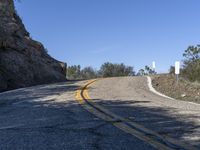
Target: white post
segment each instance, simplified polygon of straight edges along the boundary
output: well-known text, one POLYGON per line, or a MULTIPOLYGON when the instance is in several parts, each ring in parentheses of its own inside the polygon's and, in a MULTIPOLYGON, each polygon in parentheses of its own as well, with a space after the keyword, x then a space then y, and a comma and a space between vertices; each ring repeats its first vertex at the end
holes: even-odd
POLYGON ((180 63, 181 62, 177 61, 175 63, 175 72, 177 83, 179 82, 179 78, 180 70, 180 63))
POLYGON ((152 64, 153 71, 155 72, 156 66, 155 61, 153 61, 152 64))

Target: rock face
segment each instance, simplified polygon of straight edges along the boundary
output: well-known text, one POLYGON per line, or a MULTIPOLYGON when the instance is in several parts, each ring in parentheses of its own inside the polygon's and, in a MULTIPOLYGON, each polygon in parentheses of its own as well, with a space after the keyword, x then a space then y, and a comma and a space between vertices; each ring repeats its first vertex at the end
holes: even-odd
POLYGON ((29 34, 26 30, 21 20, 17 14, 15 10, 13 0, 0 0, 0 91, 10 90, 11 89, 29 86, 40 84, 64 81, 66 80, 65 76, 66 70, 65 64, 54 59, 48 55, 45 49, 42 44, 30 38, 29 34))

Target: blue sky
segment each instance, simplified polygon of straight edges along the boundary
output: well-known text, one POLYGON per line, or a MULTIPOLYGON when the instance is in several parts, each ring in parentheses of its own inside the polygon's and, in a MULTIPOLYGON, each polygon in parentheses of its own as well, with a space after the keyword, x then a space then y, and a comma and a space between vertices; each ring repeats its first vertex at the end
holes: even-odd
POLYGON ((190 45, 200 44, 200 18, 199 20, 200 12, 200 0, 59 0, 55 1, 51 0, 21 0, 21 2, 16 4, 16 8, 32 38, 42 42, 47 49, 50 55, 59 60, 66 62, 71 65, 74 64, 79 64, 83 67, 88 66, 92 66, 97 69, 99 68, 101 64, 108 61, 116 63, 124 63, 135 67, 135 70, 142 68, 146 65, 151 65, 152 61, 156 61, 157 72, 167 72, 170 65, 173 65, 176 60, 181 60, 183 51, 190 45))

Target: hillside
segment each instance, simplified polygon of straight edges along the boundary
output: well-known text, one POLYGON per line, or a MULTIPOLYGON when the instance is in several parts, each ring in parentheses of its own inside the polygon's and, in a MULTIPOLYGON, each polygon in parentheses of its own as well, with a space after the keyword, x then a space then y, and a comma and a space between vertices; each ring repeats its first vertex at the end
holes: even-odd
POLYGON ((65 64, 56 60, 48 55, 44 47, 41 43, 36 41, 31 38, 20 18, 16 13, 13 0, 0 0, 0 91, 10 90, 11 89, 29 86, 40 84, 56 82, 65 81, 65 64))
POLYGON ((167 75, 158 75, 153 77, 153 85, 156 90, 168 96, 172 97, 176 99, 187 101, 196 102, 196 103, 200 103, 200 83, 196 82, 191 82, 181 77, 178 83, 176 81, 176 77, 173 75, 169 75, 165 74, 167 75))

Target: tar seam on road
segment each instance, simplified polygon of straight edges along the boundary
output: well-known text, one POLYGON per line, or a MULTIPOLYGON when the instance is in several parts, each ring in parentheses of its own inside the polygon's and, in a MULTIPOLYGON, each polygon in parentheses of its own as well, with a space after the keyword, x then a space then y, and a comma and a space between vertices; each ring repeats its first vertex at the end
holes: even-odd
POLYGON ((89 96, 88 91, 89 87, 95 82, 98 80, 96 78, 95 80, 91 80, 84 86, 78 90, 76 92, 76 98, 81 105, 88 111, 98 117, 112 124, 116 127, 127 133, 132 135, 145 142, 151 145, 155 148, 157 149, 168 150, 197 150, 197 148, 193 147, 187 143, 183 143, 167 136, 162 136, 157 133, 142 126, 130 120, 126 119, 123 118, 113 113, 99 105, 92 101, 92 100, 89 96))

